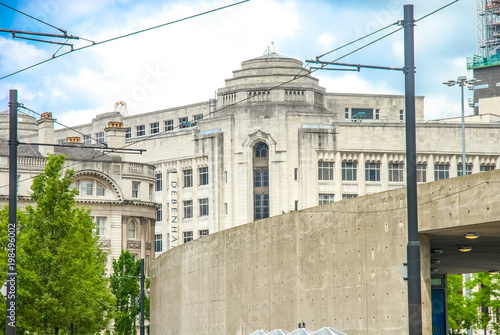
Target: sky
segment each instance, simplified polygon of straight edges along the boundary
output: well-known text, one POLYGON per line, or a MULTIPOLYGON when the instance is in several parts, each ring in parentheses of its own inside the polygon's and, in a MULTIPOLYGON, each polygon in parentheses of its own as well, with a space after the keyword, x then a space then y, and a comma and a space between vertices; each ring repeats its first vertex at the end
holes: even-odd
MULTIPOLYGON (((239 4, 234 0, 22 0, 0 0, 5 4, 80 38, 68 41, 76 51, 70 52, 70 47, 51 44, 12 38, 10 33, 0 32, 0 77, 9 76, 0 80, 0 111, 8 109, 9 89, 18 89, 19 102, 38 113, 50 112, 57 121, 67 126, 90 123, 96 115, 113 111, 116 101, 126 101, 129 116, 137 114, 207 101, 215 97, 217 89, 225 86, 225 79, 232 78, 232 71, 240 69, 243 61, 263 55, 273 41, 278 54, 298 59, 304 63, 359 38, 403 19, 404 0, 252 0, 239 4), (152 30, 93 46, 91 41, 98 42, 181 19, 232 4, 233 6, 163 26, 152 30), (45 63, 15 74, 10 74, 48 59, 45 63)), ((476 0, 461 0, 417 22, 415 31, 416 94, 425 96, 424 111, 426 120, 460 116, 460 88, 444 86, 442 82, 462 76, 473 77, 466 67, 466 58, 477 53, 476 0)), ((313 74, 328 92, 351 93, 404 94, 404 75, 397 71, 363 69, 359 71, 318 71, 313 74)), ((404 66, 403 34, 402 30, 339 60, 340 62, 394 67, 404 66)), ((0 29, 7 29, 57 34, 61 32, 0 4, 0 29)), ((394 25, 381 33, 324 56, 320 60, 333 61, 399 27, 394 25)), ((454 0, 419 0, 414 2, 415 19, 421 18, 454 0)), ((473 113, 466 102, 466 116, 473 113)))

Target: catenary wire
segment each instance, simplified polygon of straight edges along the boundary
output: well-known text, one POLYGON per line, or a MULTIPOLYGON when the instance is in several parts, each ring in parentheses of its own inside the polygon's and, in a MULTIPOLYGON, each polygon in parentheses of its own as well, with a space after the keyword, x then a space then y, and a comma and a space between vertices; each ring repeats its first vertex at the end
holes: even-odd
POLYGON ((8 8, 26 16, 30 18, 40 22, 64 33, 65 35, 67 32, 68 31, 59 28, 46 22, 39 19, 21 11, 9 6, 2 2, 0 2, 0 5, 2 5, 8 8))
MULTIPOLYGON (((404 28, 399 28, 361 47, 356 49, 351 52, 336 59, 332 62, 335 62, 374 43, 395 33, 404 28)), ((280 87, 300 78, 304 77, 319 70, 319 69, 312 70, 304 76, 299 74, 306 68, 302 67, 298 75, 291 79, 273 87, 265 91, 270 91, 280 87)), ((165 130, 165 131, 143 137, 139 140, 132 142, 121 147, 121 149, 137 144, 163 134, 170 132, 165 130)), ((251 96, 231 104, 216 111, 205 114, 207 116, 234 106, 251 99, 251 96)), ((456 0, 416 20, 419 21, 436 13, 454 3, 459 2, 456 0)), ((161 25, 162 26, 185 20, 188 18, 199 16, 210 12, 225 8, 226 7, 221 7, 216 9, 189 17, 161 25)), ((86 160, 76 161, 68 167, 103 156, 109 154, 100 152, 101 153, 86 160)), ((105 42, 139 33, 137 32, 125 35, 101 42, 98 43, 105 43, 105 42)), ((368 37, 368 35, 374 35, 371 33, 366 36, 360 38, 343 46, 343 47, 351 44, 361 39, 368 37)), ((321 57, 339 49, 337 48, 318 57, 321 57)), ((251 0, 246 0, 230 5, 231 6, 249 1, 251 0)), ((392 24, 379 30, 379 32, 389 27, 395 25, 392 24)), ((172 129, 180 128, 180 125, 172 127, 172 129)), ((144 30, 144 31, 156 28, 161 26, 158 26, 144 30)), ((9 185, 2 185, 0 188, 6 187, 9 185)), ((22 181, 29 180, 33 178, 23 179, 22 181)), ((59 55, 61 56, 67 54, 67 53, 59 55)), ((83 49, 80 48, 73 51, 83 49)), ((83 48, 90 47, 87 46, 83 48)), ((4 78, 3 76, 0 80, 4 78)))
POLYGON ((93 42, 92 44, 73 49, 69 51, 60 54, 44 60, 14 72, 4 76, 0 77, 0 81, 1 80, 35 67, 71 53, 113 41, 145 32, 176 23, 177 23, 208 14, 225 9, 244 3, 252 0, 244 0, 235 3, 220 7, 196 14, 172 21, 162 24, 151 27, 134 32, 118 36, 98 42, 93 42))

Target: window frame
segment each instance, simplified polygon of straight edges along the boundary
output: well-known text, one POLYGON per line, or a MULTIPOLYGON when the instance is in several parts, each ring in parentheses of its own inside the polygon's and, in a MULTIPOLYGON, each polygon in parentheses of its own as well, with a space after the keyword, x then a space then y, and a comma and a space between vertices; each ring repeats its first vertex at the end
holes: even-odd
POLYGON ((125 136, 126 140, 127 138, 131 138, 132 137, 131 128, 132 127, 127 127, 125 131, 125 136))
POLYGON ((186 188, 193 187, 193 170, 191 169, 184 169, 183 172, 183 187, 186 188))
POLYGON ((136 135, 137 137, 141 137, 146 135, 145 125, 143 124, 141 125, 136 126, 136 135))
POLYGON ((207 198, 203 198, 198 200, 199 210, 199 217, 209 216, 209 199, 207 198))
POLYGON ((155 176, 155 191, 158 192, 162 191, 162 180, 163 174, 161 173, 156 173, 155 176))
POLYGON ((254 220, 264 219, 269 217, 269 211, 270 207, 269 194, 263 193, 265 194, 254 194, 254 220))
POLYGON ((163 238, 162 234, 155 234, 155 252, 161 252, 163 251, 162 244, 163 238))
POLYGON ((204 186, 209 184, 209 174, 208 167, 201 167, 198 169, 199 181, 199 186, 204 186))
POLYGON ((187 243, 193 240, 194 236, 193 235, 193 231, 184 231, 183 234, 183 243, 187 243))
POLYGON ((136 198, 135 199, 139 198, 140 192, 140 182, 136 181, 132 181, 132 198, 136 198))
POLYGON ((103 238, 106 236, 106 217, 101 216, 97 216, 95 217, 96 235, 103 238), (102 230, 102 234, 101 232, 102 230))
POLYGON ((150 123, 150 134, 158 134, 159 132, 159 122, 152 122, 154 123, 150 123))
POLYGON ((450 166, 449 164, 445 164, 435 163, 434 166, 434 180, 436 181, 450 178, 449 171, 450 170, 450 166), (440 178, 440 176, 443 176, 443 178, 440 178))
POLYGON ((100 143, 105 144, 105 133, 103 132, 99 132, 95 133, 95 138, 96 144, 100 143))
POLYGON ((174 120, 172 119, 168 120, 165 120, 164 123, 164 128, 165 132, 172 131, 174 130, 174 120))
POLYGON ((357 161, 353 161, 349 162, 347 161, 343 161, 342 164, 342 181, 357 181, 357 161))
POLYGON ((162 204, 159 204, 159 206, 156 210, 156 221, 159 222, 163 221, 162 216, 162 204))
POLYGON ((329 161, 319 160, 318 163, 318 180, 325 181, 334 181, 335 164, 333 161, 329 161))
POLYGON ((379 162, 365 162, 365 181, 370 182, 380 182, 381 180, 381 163, 379 162))
POLYGON ((388 169, 389 179, 388 177, 389 182, 404 182, 404 163, 400 162, 389 162, 388 165, 388 169))
POLYGON ((136 239, 137 233, 137 223, 135 220, 131 220, 127 225, 127 239, 136 239))
MULTIPOLYGON (((464 164, 461 163, 457 164, 457 176, 463 176, 463 165, 464 164)), ((471 175, 472 173, 473 168, 473 164, 466 164, 466 175, 471 175)))
POLYGON ((185 219, 189 219, 193 218, 193 200, 184 200, 183 203, 183 218, 185 219))
POLYGON ((318 196, 318 205, 322 205, 335 202, 334 201, 334 198, 335 194, 331 193, 319 193, 318 196))
POLYGON ((423 183, 427 182, 427 163, 417 163, 416 166, 416 170, 417 176, 416 174, 417 180, 417 182, 421 182, 423 183))

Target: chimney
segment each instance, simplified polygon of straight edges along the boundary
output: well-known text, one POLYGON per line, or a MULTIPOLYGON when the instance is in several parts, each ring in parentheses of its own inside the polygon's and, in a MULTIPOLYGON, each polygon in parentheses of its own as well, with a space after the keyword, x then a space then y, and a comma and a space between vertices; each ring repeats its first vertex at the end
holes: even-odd
MULTIPOLYGON (((119 121, 109 121, 107 127, 104 129, 106 133, 107 144, 109 148, 123 148, 125 145, 125 134, 126 130, 123 126, 123 122, 119 121)), ((122 157, 122 154, 114 154, 122 157)))
POLYGON ((71 137, 66 137, 66 143, 69 144, 80 144, 81 142, 81 138, 78 136, 75 136, 71 137))
MULTIPOLYGON (((39 136, 38 142, 46 144, 55 144, 54 133, 54 123, 56 120, 52 118, 52 114, 53 113, 49 112, 42 113, 40 118, 37 122, 38 128, 38 138, 39 136)), ((48 153, 54 154, 54 146, 39 146, 38 150, 43 157, 46 157, 48 153)))

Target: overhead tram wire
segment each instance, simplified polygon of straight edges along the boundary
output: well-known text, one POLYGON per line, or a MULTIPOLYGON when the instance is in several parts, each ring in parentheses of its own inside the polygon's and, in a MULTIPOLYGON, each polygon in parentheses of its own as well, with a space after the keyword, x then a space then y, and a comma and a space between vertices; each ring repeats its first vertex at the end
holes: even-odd
MULTIPOLYGON (((402 29, 400 28, 396 30, 349 53, 338 58, 333 62, 335 62, 374 43, 383 39, 402 29)), ((139 140, 125 145, 120 149, 123 149, 162 134, 167 133, 167 130, 159 133, 151 135, 147 137, 142 138, 139 140)), ((284 82, 269 89, 268 91, 278 88, 289 83, 307 75, 299 75, 305 68, 304 66, 299 73, 292 79, 284 82)), ((460 0, 455 0, 446 5, 441 7, 435 11, 431 12, 416 20, 417 22, 434 14, 455 3, 460 0)), ((251 98, 247 97, 230 105, 224 107, 217 111, 213 112, 209 112, 206 116, 210 116, 210 115, 225 109, 229 108, 246 101, 251 98)), ((358 39, 324 54, 317 57, 322 57, 325 55, 338 50, 344 47, 354 43, 359 40, 368 37, 368 35, 374 35, 371 33, 366 36, 358 39)), ((78 161, 68 166, 68 167, 100 157, 105 155, 109 155, 109 153, 99 153, 101 154, 85 160, 78 161)), ((234 4, 229 6, 237 5, 251 0, 246 0, 234 4)), ((309 74, 316 72, 318 69, 309 72, 309 74)), ((173 130, 180 127, 181 126, 174 126, 173 130)), ((212 10, 213 11, 225 8, 226 7, 222 7, 218 9, 212 10)), ((9 185, 4 185, 0 187, 1 188, 6 187, 9 185)), ((379 32, 387 28, 387 27, 380 29, 379 32)), ((185 20, 188 18, 185 18, 177 21, 185 20)), ((174 23, 175 21, 166 24, 165 25, 174 23)), ((196 15, 198 16, 203 14, 203 13, 196 15)), ((389 27, 395 24, 388 25, 389 27)), ((104 41, 99 43, 104 43, 104 41)), ((74 50, 79 50, 82 48, 74 50)), ((3 76, 0 80, 4 78, 3 76)))
MULTIPOLYGON (((371 36, 384 30, 395 25, 399 25, 401 23, 401 19, 374 32, 368 34, 316 57, 318 59, 324 56, 348 46, 361 40, 371 36)), ((373 44, 403 29, 403 27, 401 27, 381 37, 358 48, 342 56, 337 58, 331 62, 336 62, 350 55, 363 49, 368 46, 373 44)), ((270 88, 266 91, 271 91, 285 85, 298 79, 314 73, 320 69, 316 69, 310 70, 309 74, 301 75, 301 73, 307 68, 307 64, 302 67, 298 74, 291 79, 270 88)), ((217 111, 209 112, 203 116, 208 116, 239 104, 249 100, 251 97, 247 97, 231 104, 223 107, 217 111)), ((132 143, 127 144, 123 148, 148 140, 156 136, 169 132, 170 131, 164 131, 159 133, 144 137, 132 143)), ((460 0, 456 0, 431 12, 416 20, 419 21, 438 12, 443 9, 460 0)), ((180 126, 176 126, 172 129, 178 128, 180 126)))
MULTIPOLYGON (((0 77, 0 81, 1 80, 35 67, 43 64, 63 56, 82 50, 95 46, 103 44, 127 37, 128 37, 159 28, 177 23, 208 14, 232 7, 251 1, 252 0, 243 0, 238 2, 206 11, 179 19, 162 24, 140 30, 130 33, 122 35, 98 42, 90 41, 92 44, 73 49, 58 55, 54 55, 50 58, 44 60, 4 76, 0 77)), ((84 39, 88 41, 90 40, 84 39)))
POLYGON ((21 14, 26 16, 30 18, 40 22, 53 28, 57 30, 58 30, 66 35, 67 33, 67 31, 57 27, 39 19, 21 11, 5 4, 6 3, 0 2, 0 5, 2 5, 21 14))

